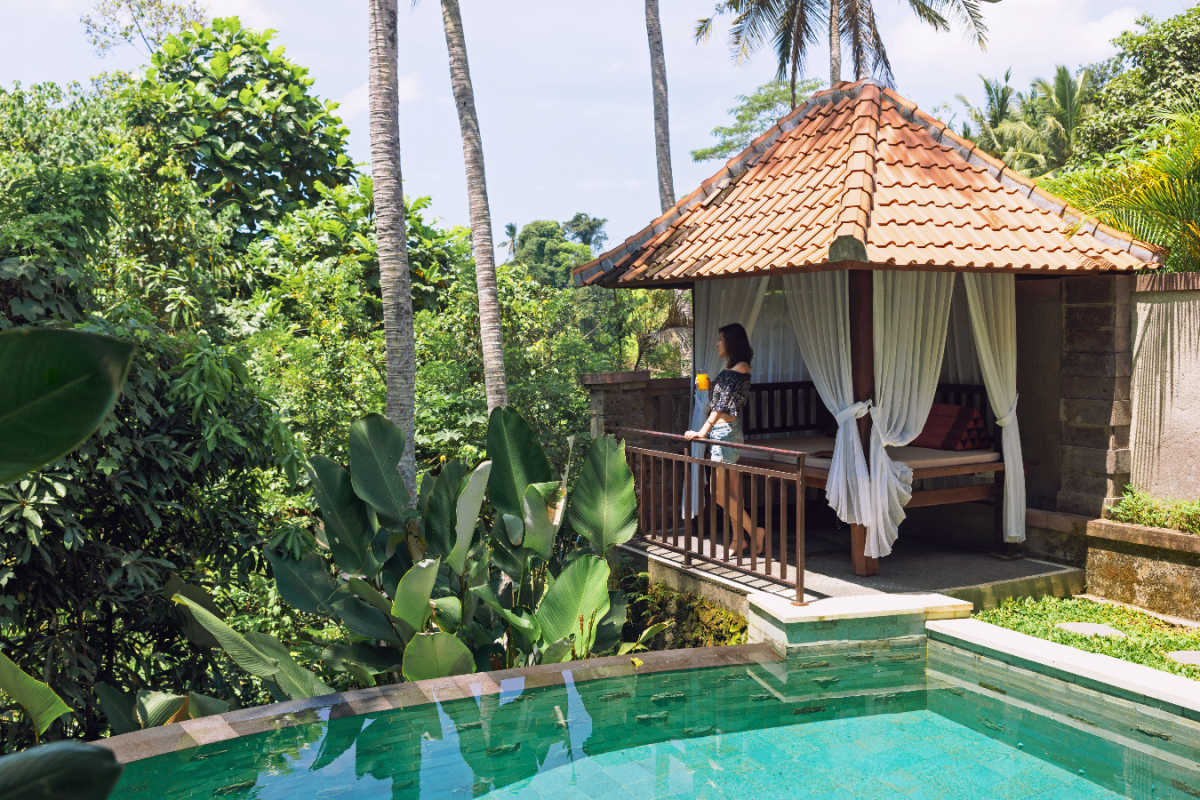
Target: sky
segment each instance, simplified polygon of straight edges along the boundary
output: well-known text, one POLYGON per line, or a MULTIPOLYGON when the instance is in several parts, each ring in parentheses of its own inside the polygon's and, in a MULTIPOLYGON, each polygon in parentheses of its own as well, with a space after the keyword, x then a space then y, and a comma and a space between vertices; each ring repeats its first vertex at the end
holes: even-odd
MULTIPOLYGON (((495 239, 501 241, 505 223, 549 219, 566 220, 579 210, 608 219, 607 231, 612 243, 633 234, 658 214, 648 53, 642 0, 462 0, 461 6, 484 149, 495 239)), ((1013 84, 1020 88, 1063 63, 1073 68, 1113 54, 1112 39, 1146 13, 1161 20, 1194 5, 1183 0, 1006 0, 984 7, 990 32, 985 52, 958 30, 939 34, 919 24, 901 0, 877 0, 876 9, 895 72, 897 91, 929 110, 947 104, 962 118, 958 95, 982 102, 980 74, 993 78, 1011 67, 1013 84)), ((402 157, 406 195, 432 197, 432 214, 451 224, 468 224, 460 134, 451 92, 438 1, 400 2, 399 59, 402 157)), ((735 98, 769 79, 775 71, 767 50, 738 65, 731 60, 722 27, 703 45, 692 38, 695 20, 711 12, 714 0, 661 0, 661 9, 669 87, 672 155, 676 194, 681 197, 722 166, 718 162, 692 163, 688 151, 711 143, 710 129, 724 122, 735 98)), ((340 103, 355 161, 368 161, 366 2, 362 0, 200 0, 215 15, 239 15, 248 26, 274 28, 289 57, 310 69, 317 94, 340 103)), ((108 69, 134 69, 145 62, 145 54, 127 46, 101 58, 92 51, 79 20, 95 0, 0 0, 0 84, 85 80, 108 69)), ((807 74, 828 80, 828 50, 816 49, 809 58, 807 74)))

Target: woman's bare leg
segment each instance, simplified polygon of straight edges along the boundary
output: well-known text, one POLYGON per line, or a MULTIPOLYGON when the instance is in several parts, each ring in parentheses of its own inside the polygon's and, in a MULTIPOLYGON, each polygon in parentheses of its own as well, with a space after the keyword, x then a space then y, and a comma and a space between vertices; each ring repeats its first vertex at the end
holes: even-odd
POLYGON ((756 527, 750 513, 745 509, 740 474, 735 473, 731 481, 727 476, 728 471, 720 467, 714 467, 714 500, 730 519, 735 530, 734 545, 740 552, 742 536, 745 535, 756 552, 762 551, 765 540, 764 528, 756 527))

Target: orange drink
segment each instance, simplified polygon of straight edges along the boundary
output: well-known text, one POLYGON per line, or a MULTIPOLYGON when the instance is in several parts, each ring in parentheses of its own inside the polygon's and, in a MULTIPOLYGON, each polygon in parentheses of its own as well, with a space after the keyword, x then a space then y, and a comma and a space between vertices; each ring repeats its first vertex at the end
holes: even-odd
POLYGON ((699 391, 709 391, 710 387, 710 381, 708 373, 698 373, 696 376, 696 386, 699 391))

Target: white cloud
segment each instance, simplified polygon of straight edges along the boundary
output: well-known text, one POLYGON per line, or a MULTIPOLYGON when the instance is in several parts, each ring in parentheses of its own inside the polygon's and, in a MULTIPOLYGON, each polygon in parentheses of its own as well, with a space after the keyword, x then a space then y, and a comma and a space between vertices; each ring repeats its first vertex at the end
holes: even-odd
MULTIPOLYGON (((365 81, 352 89, 339 99, 339 114, 344 121, 348 121, 367 113, 369 97, 369 83, 365 81)), ((417 101, 422 98, 421 84, 417 73, 409 73, 398 76, 398 100, 401 105, 417 101)))
POLYGON ((215 17, 221 17, 238 16, 247 27, 260 29, 277 27, 274 16, 264 6, 260 0, 202 0, 201 4, 215 17))
POLYGON ((885 30, 899 91, 926 105, 952 100, 954 93, 966 88, 969 96, 982 94, 976 73, 996 78, 1012 67, 1012 84, 1022 90, 1036 77, 1050 77, 1055 65, 1064 64, 1073 68, 1105 58, 1116 52, 1110 41, 1122 31, 1132 28, 1141 11, 1126 4, 1098 17, 1088 13, 1088 0, 1007 0, 987 7, 988 47, 984 52, 961 32, 935 33, 908 12, 885 30))

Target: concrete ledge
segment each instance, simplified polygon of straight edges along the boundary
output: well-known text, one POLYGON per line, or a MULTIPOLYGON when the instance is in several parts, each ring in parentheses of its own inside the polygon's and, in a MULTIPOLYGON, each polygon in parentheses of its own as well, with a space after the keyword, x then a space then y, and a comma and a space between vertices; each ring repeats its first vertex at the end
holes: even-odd
POLYGON ((1027 577, 1002 580, 981 584, 943 589, 946 595, 971 602, 976 610, 993 609, 1006 600, 1015 597, 1070 597, 1082 593, 1085 588, 1085 573, 1081 568, 1065 567, 1054 572, 1027 577))
POLYGON ((1154 705, 1200 721, 1200 683, 1174 674, 1048 641, 973 619, 933 620, 926 625, 928 638, 964 648, 993 659, 1046 674, 1103 692, 1154 705))
POLYGON ((971 603, 938 594, 889 595, 885 594, 827 598, 799 606, 775 595, 755 592, 749 595, 748 634, 749 642, 768 642, 778 653, 789 654, 798 647, 838 641, 860 643, 923 635, 926 620, 965 617, 971 613, 971 603))
POLYGON ((1143 526, 1103 519, 1089 521, 1085 535, 1090 539, 1095 539, 1115 541, 1161 549, 1200 554, 1200 536, 1162 528, 1143 526))

